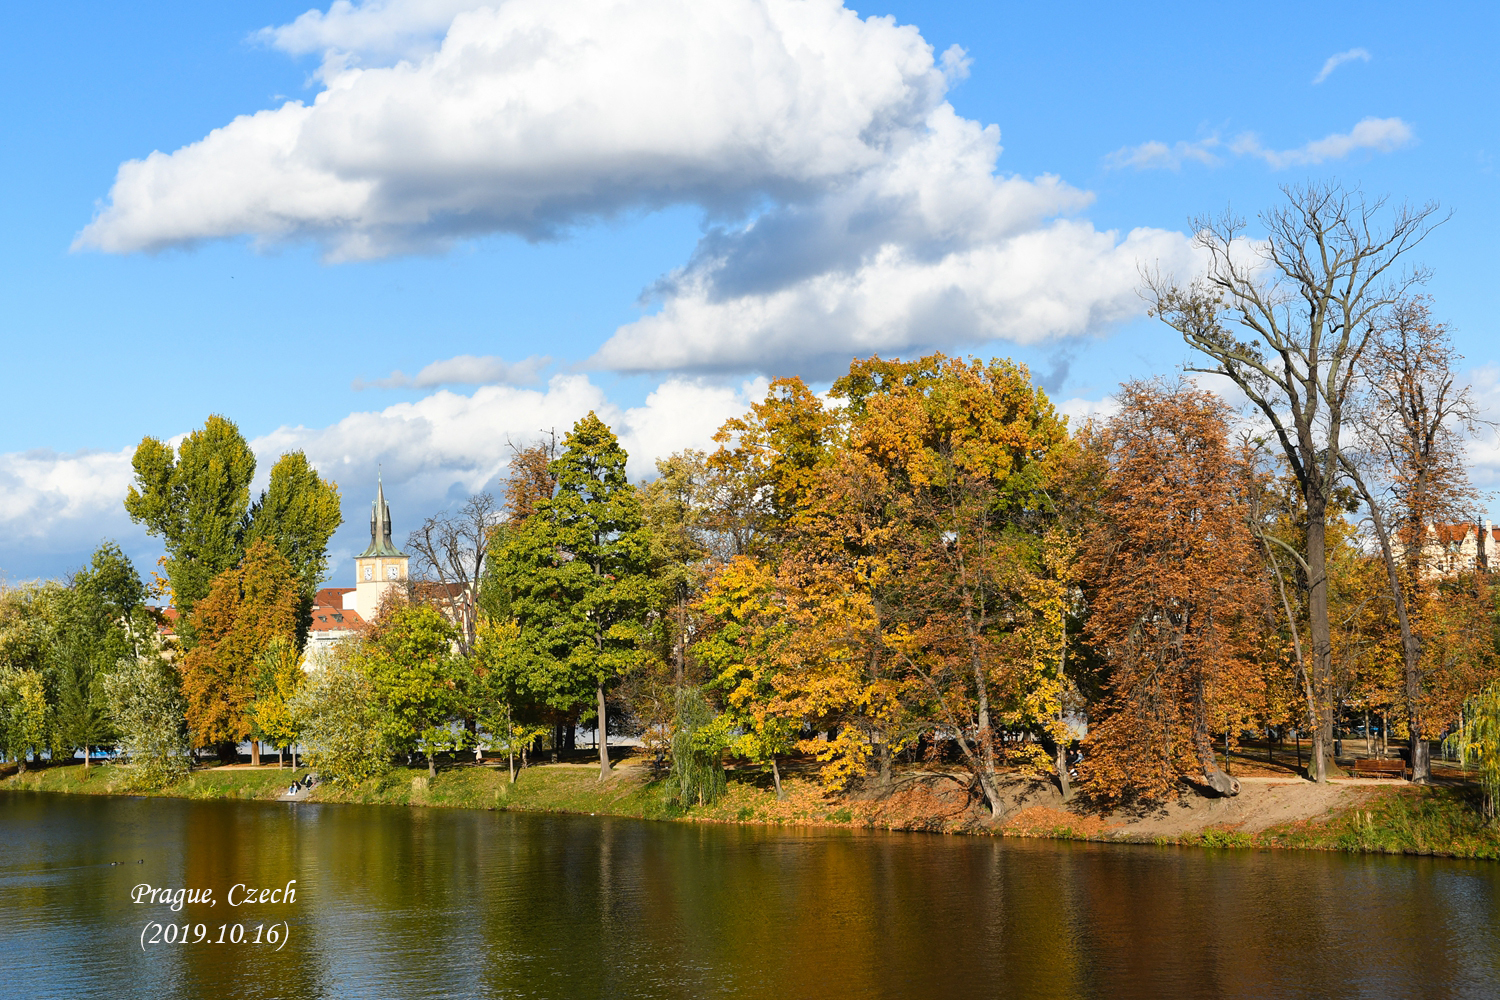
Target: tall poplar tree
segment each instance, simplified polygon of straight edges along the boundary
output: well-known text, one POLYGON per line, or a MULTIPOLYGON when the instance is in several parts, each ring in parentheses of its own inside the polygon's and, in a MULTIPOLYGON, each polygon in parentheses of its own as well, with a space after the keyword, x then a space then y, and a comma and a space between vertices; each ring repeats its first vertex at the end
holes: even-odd
POLYGON ((136 482, 130 488, 125 501, 126 511, 151 534, 161 537, 167 551, 166 568, 175 606, 185 617, 208 592, 213 578, 237 565, 243 552, 243 528, 256 466, 255 455, 234 423, 220 415, 210 415, 203 428, 188 434, 175 453, 169 444, 152 437, 143 438, 132 459, 136 482))
POLYGON ((511 594, 510 608, 521 631, 516 648, 518 685, 555 710, 567 711, 585 708, 592 695, 599 722, 600 779, 608 776, 606 689, 637 661, 639 643, 656 589, 649 578, 650 548, 638 494, 626 478, 626 453, 608 427, 592 412, 577 422, 565 440, 562 454, 548 465, 558 487, 551 497, 537 497, 534 513, 511 532, 495 568, 511 594))
POLYGON ((132 519, 163 540, 167 553, 166 567, 175 607, 186 617, 209 590, 210 583, 218 574, 238 565, 249 544, 263 538, 281 553, 298 579, 304 616, 325 573, 327 543, 342 520, 337 484, 322 479, 301 451, 285 453, 273 466, 268 487, 251 506, 250 486, 256 471, 256 457, 233 421, 213 414, 203 428, 188 435, 174 453, 170 445, 149 436, 140 443, 133 458, 135 481, 124 503, 132 519))

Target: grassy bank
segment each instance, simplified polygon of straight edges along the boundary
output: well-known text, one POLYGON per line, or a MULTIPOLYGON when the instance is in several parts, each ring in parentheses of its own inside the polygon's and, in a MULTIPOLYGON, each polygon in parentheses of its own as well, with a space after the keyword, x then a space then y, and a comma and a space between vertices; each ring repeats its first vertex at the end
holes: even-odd
MULTIPOLYGON (((312 793, 313 801, 403 806, 577 813, 661 820, 782 825, 816 825, 1116 842, 1142 842, 1211 848, 1295 849, 1500 859, 1500 829, 1483 822, 1475 790, 1463 787, 1365 786, 1355 790, 1342 806, 1312 817, 1249 833, 1229 825, 1200 824, 1197 829, 1169 836, 1139 836, 1121 816, 1092 814, 1077 807, 1038 806, 1018 809, 1000 826, 989 825, 958 782, 908 782, 889 795, 848 797, 828 795, 810 777, 788 776, 785 799, 778 800, 765 777, 748 771, 731 775, 727 794, 714 804, 685 807, 670 800, 669 789, 636 762, 622 764, 607 782, 599 783, 597 765, 580 763, 543 764, 525 769, 513 785, 504 766, 451 766, 430 780, 424 768, 397 769, 357 786, 322 785, 312 793)), ((0 780, 0 788, 83 794, 139 794, 207 800, 265 800, 277 798, 303 770, 237 767, 203 767, 175 786, 144 792, 129 788, 123 769, 105 765, 85 770, 75 765, 42 768, 0 780)))

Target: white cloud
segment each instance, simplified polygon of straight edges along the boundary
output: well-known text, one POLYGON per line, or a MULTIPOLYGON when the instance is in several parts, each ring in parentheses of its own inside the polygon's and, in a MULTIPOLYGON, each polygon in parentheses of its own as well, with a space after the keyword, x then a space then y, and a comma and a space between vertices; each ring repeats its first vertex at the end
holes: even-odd
POLYGON ((1155 140, 1115 151, 1105 158, 1106 168, 1179 169, 1186 162, 1198 162, 1210 167, 1220 165, 1223 161, 1219 153, 1259 158, 1273 169, 1311 165, 1344 158, 1359 151, 1390 153, 1411 144, 1416 139, 1413 128, 1401 119, 1368 117, 1358 122, 1348 133, 1334 133, 1296 148, 1278 151, 1266 147, 1255 133, 1243 133, 1226 142, 1215 136, 1193 142, 1179 142, 1171 146, 1155 140))
MULTIPOLYGON (((366 545, 366 505, 372 497, 377 470, 382 473, 401 537, 425 517, 478 490, 498 488, 515 445, 526 445, 555 429, 560 440, 580 417, 592 410, 613 427, 630 456, 628 471, 637 480, 655 475, 655 461, 687 447, 712 449, 711 436, 725 420, 743 413, 767 390, 764 379, 730 385, 672 378, 657 386, 641 405, 627 408, 614 403, 584 375, 556 376, 541 390, 486 385, 467 395, 444 390, 375 411, 354 413, 326 428, 286 426, 250 441, 259 463, 258 490, 279 454, 301 448, 321 473, 340 484, 346 521, 331 547, 336 581, 343 582, 343 561, 366 545)), ((48 451, 0 454, 0 579, 60 575, 82 564, 103 538, 119 539, 144 575, 161 550, 125 513, 122 502, 132 481, 132 447, 116 452, 57 453, 48 451)))
POLYGON ((917 31, 886 18, 861 19, 834 0, 631 0, 511 0, 499 6, 398 2, 335 5, 327 14, 311 13, 265 36, 290 52, 326 46, 343 68, 325 72, 325 87, 310 105, 297 101, 240 118, 172 154, 157 152, 121 165, 108 203, 79 235, 76 245, 114 252, 146 251, 247 234, 266 242, 311 239, 325 243, 337 259, 441 248, 456 238, 497 231, 543 239, 581 221, 632 209, 687 202, 718 211, 817 190, 880 162, 895 139, 924 121, 963 62, 955 55, 939 61, 917 31), (361 55, 397 52, 448 20, 440 45, 428 54, 386 66, 360 67, 361 55))
POLYGON ((1218 166, 1222 161, 1215 151, 1222 149, 1223 143, 1215 136, 1193 142, 1179 141, 1171 145, 1156 140, 1152 140, 1133 147, 1125 147, 1110 154, 1104 159, 1107 168, 1162 169, 1179 170, 1184 163, 1195 162, 1208 166, 1218 166))
POLYGON ((832 371, 855 356, 1002 339, 1027 344, 1097 333, 1140 313, 1139 268, 1144 264, 1182 272, 1193 267, 1187 241, 1181 234, 1142 229, 1121 238, 1065 216, 1086 207, 1093 197, 1048 176, 1035 180, 996 177, 999 131, 960 118, 945 104, 881 164, 815 201, 772 209, 742 228, 709 232, 688 266, 659 284, 660 310, 618 329, 593 358, 593 364, 617 370, 832 371))
MULTIPOLYGON (((426 0, 370 0, 311 12, 260 37, 289 53, 322 52, 324 88, 311 105, 295 102, 235 120, 194 145, 122 164, 108 203, 75 245, 128 253, 248 234, 259 242, 319 240, 334 259, 440 249, 458 238, 497 231, 543 239, 602 216, 674 203, 699 204, 712 224, 688 263, 647 291, 658 311, 617 330, 592 363, 621 370, 788 371, 790 365, 847 361, 848 355, 1007 338, 1026 343, 1098 332, 1142 309, 1134 291, 1138 265, 1186 260, 1186 238, 1162 232, 1101 233, 1074 218, 1093 197, 1054 178, 999 177, 1000 130, 958 116, 943 96, 968 65, 957 47, 937 58, 917 31, 886 18, 862 19, 833 0, 581 0, 574 4, 513 0, 494 8, 426 0)), ((455 380, 436 372, 393 374, 376 385, 433 385, 455 380)))
POLYGON ((1370 53, 1364 48, 1354 48, 1331 56, 1326 60, 1322 68, 1312 81, 1312 84, 1317 85, 1325 81, 1333 71, 1346 62, 1357 60, 1368 62, 1372 58, 1370 53))
POLYGON ((1334 133, 1291 150, 1277 151, 1264 148, 1253 134, 1237 138, 1232 148, 1236 153, 1255 156, 1262 159, 1273 169, 1283 169, 1290 166, 1316 165, 1331 160, 1341 159, 1355 152, 1366 150, 1379 153, 1389 153, 1408 145, 1414 141, 1415 135, 1411 127, 1399 118, 1380 119, 1368 117, 1359 122, 1347 133, 1334 133))
POLYGON ((532 356, 518 362, 508 362, 498 356, 476 356, 466 354, 428 364, 413 377, 397 370, 386 378, 371 380, 356 379, 351 386, 356 390, 371 388, 432 388, 443 385, 528 384, 534 382, 551 359, 544 356, 532 356))
POLYGON ((122 503, 132 477, 131 460, 134 448, 121 451, 82 451, 65 455, 47 449, 0 455, 0 580, 62 575, 82 565, 94 547, 106 537, 116 538, 128 547, 141 547, 145 534, 130 524, 122 503))
MULTIPOLYGON (((1467 442, 1467 456, 1474 484, 1492 501, 1497 498, 1496 491, 1500 491, 1500 429, 1493 425, 1482 425, 1479 432, 1467 442)), ((1490 363, 1467 372, 1467 379, 1471 393, 1480 410, 1480 418, 1490 421, 1500 420, 1500 365, 1490 363)))
POLYGON ((1103 330, 1141 313, 1139 265, 1161 261, 1165 272, 1182 272, 1192 266, 1182 235, 1147 229, 1133 230, 1123 241, 1077 221, 1059 221, 1046 228, 1022 233, 1004 241, 923 260, 899 245, 886 245, 851 271, 820 273, 769 293, 718 298, 706 276, 684 286, 658 312, 619 329, 594 358, 597 364, 619 370, 765 370, 771 364, 825 373, 844 367, 852 357, 1001 338, 1026 345, 1103 330))

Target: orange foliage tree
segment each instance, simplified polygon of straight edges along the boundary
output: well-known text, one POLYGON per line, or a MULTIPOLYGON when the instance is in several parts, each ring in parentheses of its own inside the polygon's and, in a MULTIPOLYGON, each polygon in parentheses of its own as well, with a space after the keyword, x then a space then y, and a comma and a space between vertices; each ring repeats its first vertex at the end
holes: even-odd
MULTIPOLYGON (((194 606, 192 617, 197 643, 182 660, 181 672, 189 732, 196 746, 218 745, 222 757, 232 757, 235 745, 249 736, 255 727, 251 711, 259 660, 276 639, 295 647, 301 594, 300 582, 287 560, 268 539, 253 542, 238 565, 215 576, 205 597, 194 606)), ((258 743, 252 742, 252 763, 259 763, 258 743)))
POLYGON ((1215 733, 1232 737, 1251 717, 1263 686, 1258 654, 1270 603, 1267 582, 1250 533, 1246 491, 1250 481, 1245 461, 1229 446, 1226 407, 1215 395, 1179 384, 1131 382, 1120 389, 1121 410, 1106 426, 1109 466, 1095 530, 1086 545, 1092 588, 1087 636, 1108 664, 1109 678, 1101 722, 1089 733, 1086 778, 1100 797, 1164 798, 1184 777, 1200 780, 1222 794, 1237 794, 1239 783, 1218 768, 1211 743, 1215 733))

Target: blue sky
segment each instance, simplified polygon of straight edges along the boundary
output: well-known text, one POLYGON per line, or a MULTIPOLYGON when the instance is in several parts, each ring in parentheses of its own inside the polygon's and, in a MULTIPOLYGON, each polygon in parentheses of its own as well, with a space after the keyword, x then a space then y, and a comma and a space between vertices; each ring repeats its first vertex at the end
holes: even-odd
MULTIPOLYGON (((122 514, 129 450, 145 434, 171 438, 222 412, 237 421, 269 466, 281 449, 301 446, 344 487, 347 521, 335 555, 357 548, 375 464, 383 465, 399 523, 494 482, 511 442, 598 408, 618 425, 642 475, 656 456, 701 442, 772 375, 826 376, 853 353, 903 354, 930 348, 1022 358, 1075 413, 1101 403, 1122 378, 1173 371, 1188 355, 1168 331, 1146 320, 1130 286, 1136 260, 1182 261, 1188 217, 1229 207, 1249 215, 1277 201, 1279 184, 1332 178, 1396 200, 1438 201, 1454 215, 1421 249, 1438 315, 1452 323, 1482 398, 1498 399, 1490 288, 1495 284, 1498 12, 1493 4, 1027 5, 905 2, 853 9, 780 0, 554 4, 395 0, 309 9, 304 3, 82 5, 65 16, 46 6, 10 5, 0 14, 6 106, 0 167, 7 237, 0 249, 1 384, 11 417, 0 424, 0 571, 13 579, 64 573, 108 535, 148 563, 157 550, 122 514), (506 42, 506 66, 453 56, 506 42)), ((1476 478, 1490 484, 1500 461, 1492 442, 1475 448, 1476 478)))

